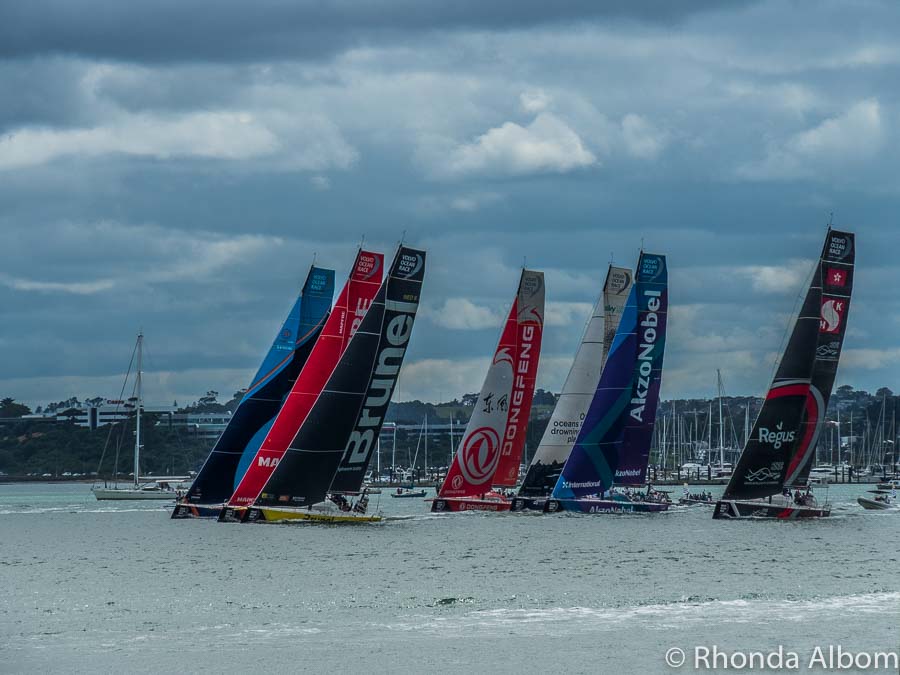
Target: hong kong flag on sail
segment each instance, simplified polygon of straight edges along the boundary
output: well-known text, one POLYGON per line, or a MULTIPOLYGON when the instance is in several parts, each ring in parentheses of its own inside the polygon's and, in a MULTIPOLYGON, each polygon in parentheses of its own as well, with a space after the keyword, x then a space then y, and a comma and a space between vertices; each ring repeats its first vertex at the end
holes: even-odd
POLYGON ((833 287, 844 287, 847 280, 847 271, 845 270, 834 268, 828 268, 826 274, 826 284, 833 287))

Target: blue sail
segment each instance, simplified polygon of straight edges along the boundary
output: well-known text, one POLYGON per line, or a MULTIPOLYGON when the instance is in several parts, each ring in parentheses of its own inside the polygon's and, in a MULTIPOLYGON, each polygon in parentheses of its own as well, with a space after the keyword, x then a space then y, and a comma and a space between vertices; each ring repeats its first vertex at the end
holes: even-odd
POLYGON ((575 444, 552 493, 553 499, 575 499, 604 492, 614 484, 640 484, 645 480, 652 434, 659 397, 667 318, 667 274, 665 256, 642 253, 636 271, 635 281, 628 298, 604 369, 575 444))
POLYGON ((334 270, 312 267, 300 295, 292 308, 240 403, 194 481, 186 497, 187 503, 221 503, 229 498, 265 436, 265 431, 271 424, 307 359, 329 313, 334 292, 334 270))

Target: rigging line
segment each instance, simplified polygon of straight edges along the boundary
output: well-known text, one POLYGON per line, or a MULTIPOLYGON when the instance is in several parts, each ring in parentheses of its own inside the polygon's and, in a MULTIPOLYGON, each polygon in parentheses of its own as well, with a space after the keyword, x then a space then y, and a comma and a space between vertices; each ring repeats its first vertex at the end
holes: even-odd
MULTIPOLYGON (((115 410, 116 418, 118 415, 119 407, 121 403, 135 357, 137 348, 137 342, 136 340, 132 353, 128 368, 117 401, 115 410)), ((112 422, 109 426, 107 437, 101 455, 100 461, 98 465, 97 475, 99 479, 102 466, 116 422, 112 422)), ((116 465, 113 469, 117 470, 118 452, 119 448, 117 444, 116 455, 116 465)))
POLYGON ((789 337, 799 317, 799 314, 802 309, 804 300, 814 275, 818 270, 821 264, 821 256, 817 257, 808 273, 801 284, 793 304, 791 316, 784 329, 778 352, 776 353, 769 381, 771 382, 774 378, 782 358, 783 358, 789 337))

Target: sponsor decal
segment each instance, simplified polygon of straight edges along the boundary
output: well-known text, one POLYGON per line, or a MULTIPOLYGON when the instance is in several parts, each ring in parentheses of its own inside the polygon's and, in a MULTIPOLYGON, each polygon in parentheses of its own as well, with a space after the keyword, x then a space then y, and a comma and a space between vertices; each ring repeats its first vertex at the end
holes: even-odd
POLYGON ((642 471, 639 469, 622 469, 620 470, 616 470, 615 475, 616 478, 631 478, 638 477, 642 475, 642 471))
POLYGON ((513 453, 513 444, 517 436, 521 423, 527 424, 527 419, 521 419, 522 408, 525 402, 525 394, 527 387, 526 377, 529 373, 532 360, 535 355, 533 348, 536 330, 534 325, 526 324, 521 327, 520 339, 519 360, 516 366, 511 399, 502 449, 502 455, 507 456, 513 453))
POLYGON ((760 483, 778 481, 780 477, 780 469, 776 471, 768 467, 762 467, 754 471, 748 472, 744 480, 745 483, 760 483))
POLYGON ((645 277, 645 281, 652 281, 660 272, 662 267, 660 258, 657 256, 644 255, 641 257, 639 274, 643 277, 645 277))
POLYGON ((828 268, 826 271, 825 280, 827 285, 835 287, 845 287, 848 275, 846 270, 834 268, 828 268))
POLYGON ((471 484, 476 485, 484 483, 492 478, 500 457, 500 440, 496 431, 489 427, 482 427, 475 430, 464 439, 460 455, 459 465, 462 476, 471 484))
POLYGON ((423 265, 423 260, 421 255, 413 253, 402 253, 397 268, 397 276, 408 279, 418 274, 423 265))
POLYGON ((843 315, 846 307, 846 300, 838 298, 823 297, 821 308, 820 323, 820 332, 830 334, 838 333, 841 327, 843 315))
POLYGON ((362 275, 364 280, 367 280, 371 278, 380 271, 380 260, 378 256, 360 254, 357 266, 357 272, 362 275))
MULTIPOLYGON (((609 279, 607 287, 607 291, 614 295, 620 295, 630 288, 631 282, 631 275, 627 270, 621 269, 611 269, 609 275, 609 279)), ((609 311, 614 308, 608 307, 605 309, 609 311)))
POLYGON ((461 488, 463 483, 463 479, 462 475, 457 475, 452 478, 451 485, 454 490, 457 490, 461 488))
POLYGON ((821 344, 817 347, 816 354, 817 358, 822 359, 836 359, 839 355, 841 343, 835 340, 830 342, 821 344))
POLYGON ((257 456, 257 462, 258 466, 263 467, 270 468, 274 469, 278 464, 280 460, 278 457, 271 457, 257 456))
POLYGON ((352 337, 356 332, 372 302, 372 298, 358 297, 357 300, 357 306, 353 310, 353 316, 351 324, 349 337, 352 337))
POLYGON ((831 234, 828 246, 827 258, 835 260, 841 260, 850 252, 851 248, 849 237, 843 235, 831 234))
POLYGON ((538 293, 543 288, 543 282, 542 275, 538 274, 525 274, 522 280, 522 292, 528 297, 532 297, 538 293))
POLYGON ((357 465, 367 462, 376 441, 376 431, 382 426, 382 417, 386 411, 392 394, 410 336, 418 303, 385 300, 385 310, 398 313, 385 325, 383 336, 384 340, 375 361, 375 367, 370 380, 366 398, 354 429, 348 441, 344 454, 347 465, 357 465))
POLYGON ((492 363, 495 364, 503 362, 506 362, 513 366, 514 361, 512 356, 509 351, 509 347, 504 347, 497 350, 492 363))
MULTIPOLYGON (((644 294, 647 299, 647 310, 641 322, 639 331, 640 341, 638 352, 637 377, 632 393, 630 416, 639 422, 643 422, 643 416, 646 404, 646 400, 652 380, 651 378, 653 365, 657 344, 658 311, 661 305, 660 298, 661 292, 654 290, 645 290, 644 294)), ((658 259, 650 258, 658 264, 658 259)))
POLYGON ((760 443, 770 444, 776 449, 781 449, 783 442, 793 442, 796 436, 796 431, 782 431, 783 422, 779 422, 776 426, 776 431, 772 431, 764 427, 760 427, 758 437, 760 443))
POLYGON ((292 334, 291 330, 286 328, 285 327, 282 331, 281 337, 286 340, 290 338, 292 334))

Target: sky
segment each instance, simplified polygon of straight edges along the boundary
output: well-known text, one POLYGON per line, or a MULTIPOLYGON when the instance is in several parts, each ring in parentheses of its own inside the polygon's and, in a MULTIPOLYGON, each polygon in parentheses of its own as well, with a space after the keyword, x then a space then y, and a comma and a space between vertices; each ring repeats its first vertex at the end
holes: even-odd
POLYGON ((763 394, 827 224, 857 232, 857 276, 838 384, 900 389, 900 301, 891 290, 900 283, 896 252, 900 249, 900 6, 890 1, 667 2, 360 0, 309 1, 31 0, 0 4, 0 393, 34 405, 70 397, 117 396, 138 329, 146 333, 148 402, 186 404, 213 388, 225 399, 248 384, 315 259, 344 280, 360 242, 391 257, 399 239, 429 251, 423 301, 395 399, 445 400, 479 389, 523 265, 546 272, 546 322, 538 386, 559 391, 610 261, 633 267, 641 247, 669 256, 671 308, 662 397, 712 396, 720 367, 728 395, 763 394))

